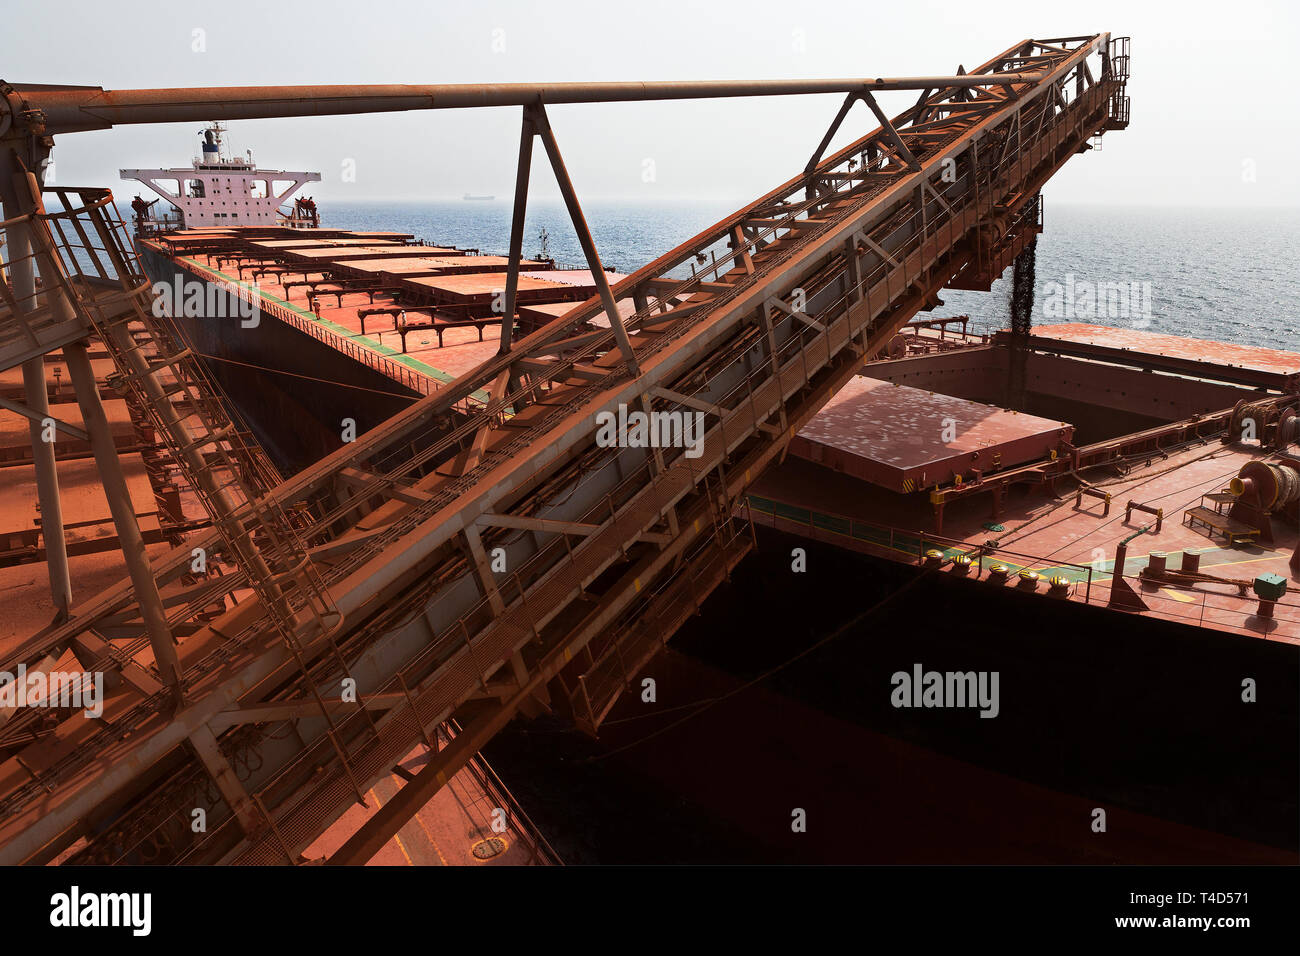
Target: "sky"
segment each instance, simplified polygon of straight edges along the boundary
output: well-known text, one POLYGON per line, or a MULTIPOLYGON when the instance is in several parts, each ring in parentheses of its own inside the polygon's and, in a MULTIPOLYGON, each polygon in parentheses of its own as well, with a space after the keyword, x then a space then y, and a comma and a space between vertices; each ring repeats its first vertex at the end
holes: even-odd
MULTIPOLYGON (((1051 2, 960 3, 707 3, 658 0, 575 2, 408 2, 319 0, 254 4, 112 0, 0 0, 6 29, 0 35, 0 78, 12 82, 88 84, 108 89, 277 84, 444 83, 747 79, 948 75, 978 64, 1024 38, 1109 33, 1132 36, 1131 127, 1106 136, 1102 152, 1074 158, 1044 191, 1049 203, 1182 206, 1300 206, 1300 124, 1287 97, 1300 30, 1300 5, 1290 1, 1221 3, 1051 2)), ((801 170, 839 106, 839 95, 551 107, 549 114, 571 176, 583 199, 749 201, 801 170)), ((228 142, 266 168, 320 171, 323 181, 306 189, 320 201, 459 198, 463 193, 511 195, 521 111, 507 108, 232 122, 228 142)), ((135 188, 119 179, 118 168, 186 165, 197 148, 198 123, 130 127, 64 135, 55 146, 55 181, 71 185, 110 185, 120 196, 135 188)), ((540 149, 535 152, 532 197, 551 200, 558 195, 540 149)), ((836 143, 848 142, 876 125, 858 104, 836 143)), ((903 110, 916 93, 879 94, 887 114, 903 110)))

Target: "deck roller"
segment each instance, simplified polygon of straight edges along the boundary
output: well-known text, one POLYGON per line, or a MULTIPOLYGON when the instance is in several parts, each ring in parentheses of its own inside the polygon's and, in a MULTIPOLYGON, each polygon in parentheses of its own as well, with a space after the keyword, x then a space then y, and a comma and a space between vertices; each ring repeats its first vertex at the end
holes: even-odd
POLYGON ((1300 444, 1300 411, 1293 407, 1283 409, 1277 427, 1275 445, 1278 449, 1284 449, 1291 444, 1300 444))
POLYGON ((1300 414, 1294 406, 1279 407, 1272 401, 1251 403, 1244 399, 1235 404, 1228 429, 1229 440, 1240 440, 1248 431, 1264 447, 1280 450, 1300 441, 1300 414))
POLYGON ((1300 469, 1288 463, 1269 463, 1257 460, 1246 463, 1228 485, 1230 492, 1240 498, 1246 496, 1255 498, 1264 510, 1271 513, 1279 511, 1291 504, 1300 500, 1300 469))

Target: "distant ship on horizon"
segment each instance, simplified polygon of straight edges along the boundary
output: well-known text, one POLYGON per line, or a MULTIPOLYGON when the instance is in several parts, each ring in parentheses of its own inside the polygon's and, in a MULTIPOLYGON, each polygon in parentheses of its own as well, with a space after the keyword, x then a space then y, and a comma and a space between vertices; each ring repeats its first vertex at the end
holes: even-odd
POLYGON ((494 195, 475 195, 467 193, 463 196, 463 201, 488 201, 496 199, 494 195))

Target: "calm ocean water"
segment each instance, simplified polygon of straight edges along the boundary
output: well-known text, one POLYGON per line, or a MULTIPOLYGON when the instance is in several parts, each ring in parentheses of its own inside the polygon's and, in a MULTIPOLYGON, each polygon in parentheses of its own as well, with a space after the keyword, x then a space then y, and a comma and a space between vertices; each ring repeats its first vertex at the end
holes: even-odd
MULTIPOLYGON (((1037 253, 1035 323, 1078 321, 1300 351, 1300 209, 1186 209, 1051 205, 1049 201, 1037 253), (1111 283, 1112 291, 1090 300, 1084 290, 1111 283), (1069 309, 1063 290, 1068 284, 1077 292, 1069 309)), ((509 246, 510 202, 498 199, 490 201, 329 203, 322 206, 323 224, 345 228, 402 230, 429 241, 501 252, 509 246)), ((625 273, 637 269, 737 208, 736 203, 694 202, 590 202, 583 207, 605 264, 625 273)), ((525 233, 524 254, 537 255, 541 229, 548 233, 550 254, 561 262, 580 263, 584 260, 561 203, 533 202, 525 233)), ((978 331, 1007 325, 1009 284, 1004 278, 988 293, 947 291, 934 315, 970 314, 978 331)))

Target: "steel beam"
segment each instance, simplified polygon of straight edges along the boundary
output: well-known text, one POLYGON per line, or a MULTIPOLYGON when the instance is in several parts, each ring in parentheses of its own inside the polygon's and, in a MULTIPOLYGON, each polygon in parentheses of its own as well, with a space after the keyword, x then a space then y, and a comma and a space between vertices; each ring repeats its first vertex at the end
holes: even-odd
POLYGON ((501 514, 484 514, 477 519, 476 524, 482 527, 502 527, 541 532, 548 532, 587 536, 600 529, 598 525, 577 522, 501 514))
POLYGON ((197 756, 216 784, 225 802, 235 816, 243 832, 250 837, 258 835, 266 825, 267 821, 259 807, 251 798, 221 750, 213 732, 207 725, 201 725, 190 735, 190 742, 197 756))
POLYGON ((539 105, 534 112, 534 121, 539 124, 539 132, 552 166, 553 171, 599 294, 619 347, 633 377, 639 376, 640 371, 635 354, 612 293, 592 236, 561 155, 554 133, 544 109, 539 105))
POLYGON ((920 171, 921 165, 911 151, 902 140, 892 123, 882 110, 870 92, 863 92, 861 96, 881 124, 881 127, 890 143, 897 151, 899 156, 912 171, 920 171))
POLYGON ((181 692, 181 670, 175 645, 151 569, 145 545, 117 451, 99 395, 98 387, 85 346, 78 343, 65 346, 63 352, 90 440, 104 493, 114 520, 122 553, 135 588, 135 593, 155 657, 155 662, 164 682, 178 698, 181 692))
POLYGON ((854 78, 765 81, 634 82, 532 84, 297 86, 112 90, 89 87, 62 89, 16 83, 9 104, 0 108, 0 132, 23 121, 23 108, 40 111, 44 133, 51 135, 131 124, 336 115, 398 111, 584 103, 848 93, 853 91, 896 90, 1017 84, 1032 82, 1036 74, 1006 73, 995 75, 938 76, 903 78, 854 78))
MULTIPOLYGON (((51 595, 57 621, 66 620, 71 607, 72 593, 54 445, 43 440, 43 426, 34 418, 28 429, 32 447, 51 595)), ((6 268, 17 308, 27 312, 35 309, 35 270, 30 255, 32 222, 13 223, 5 230, 7 247, 6 268)), ((32 204, 23 200, 28 196, 25 182, 20 182, 22 165, 16 151, 21 145, 13 142, 14 153, 7 155, 6 143, 0 142, 0 198, 6 219, 15 219, 34 212, 32 204)), ((43 418, 49 413, 43 357, 36 356, 22 364, 24 391, 28 407, 43 418)), ((41 160, 48 156, 48 147, 39 142, 32 144, 36 155, 29 157, 35 169, 44 170, 41 160)))
MULTIPOLYGON (((23 404, 0 397, 0 407, 15 413, 44 428, 44 422, 50 422, 58 432, 81 441, 89 441, 89 434, 81 429, 48 414, 48 403, 42 411, 23 404)), ((33 390, 43 395, 45 387, 44 376, 42 371, 39 388, 33 390)), ((42 365, 44 360, 31 360, 42 365)), ((24 373, 26 373, 28 363, 24 363, 24 373)))
POLYGON ((538 130, 533 117, 534 106, 524 106, 521 122, 521 131, 509 251, 509 261, 505 294, 505 306, 500 335, 500 354, 509 353, 515 320, 518 280, 522 255, 522 244, 526 218, 527 198, 532 158, 533 139, 538 130))
MULTIPOLYGON (((231 726, 242 724, 279 722, 291 720, 317 718, 321 716, 321 701, 300 698, 295 700, 228 709, 209 719, 207 726, 218 733, 231 726)), ((407 696, 400 693, 365 695, 356 702, 337 700, 324 701, 324 709, 332 715, 345 715, 363 708, 376 711, 388 710, 407 702, 407 696)))

